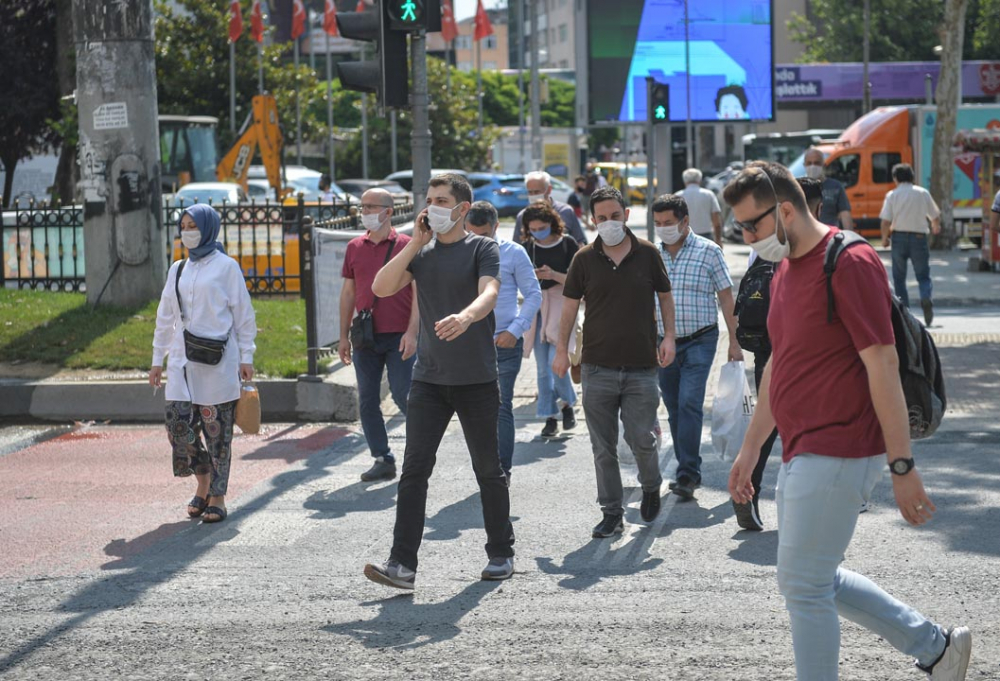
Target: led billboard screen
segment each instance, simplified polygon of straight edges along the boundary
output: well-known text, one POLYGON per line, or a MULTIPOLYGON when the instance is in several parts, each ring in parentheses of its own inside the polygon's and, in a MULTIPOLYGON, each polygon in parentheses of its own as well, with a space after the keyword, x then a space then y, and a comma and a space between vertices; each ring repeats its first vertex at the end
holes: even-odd
POLYGON ((690 57, 690 118, 697 122, 732 120, 770 121, 774 119, 772 1, 767 0, 662 0, 587 0, 588 73, 589 117, 591 122, 612 121, 622 122, 645 121, 647 115, 646 76, 670 86, 670 121, 684 122, 688 116, 687 47, 690 57), (688 17, 687 40, 685 34, 685 3, 688 17))

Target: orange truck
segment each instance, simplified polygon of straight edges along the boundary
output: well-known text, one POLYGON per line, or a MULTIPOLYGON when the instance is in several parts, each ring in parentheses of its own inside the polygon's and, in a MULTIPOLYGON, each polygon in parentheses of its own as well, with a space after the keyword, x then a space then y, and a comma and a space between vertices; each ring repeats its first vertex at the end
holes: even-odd
MULTIPOLYGON (((835 140, 825 140, 816 146, 825 154, 826 175, 843 183, 850 201, 852 217, 859 232, 868 237, 880 236, 880 214, 886 194, 894 188, 891 172, 893 166, 901 162, 913 165, 917 183, 926 188, 930 187, 933 138, 937 115, 936 106, 906 106, 879 107, 858 119, 835 140)), ((983 197, 979 179, 982 162, 980 152, 963 151, 954 157, 954 217, 957 235, 979 240, 981 234, 983 197)), ((1000 129, 1000 105, 992 104, 961 105, 957 119, 957 129, 1000 129)), ((789 167, 796 176, 805 175, 801 156, 789 167)))

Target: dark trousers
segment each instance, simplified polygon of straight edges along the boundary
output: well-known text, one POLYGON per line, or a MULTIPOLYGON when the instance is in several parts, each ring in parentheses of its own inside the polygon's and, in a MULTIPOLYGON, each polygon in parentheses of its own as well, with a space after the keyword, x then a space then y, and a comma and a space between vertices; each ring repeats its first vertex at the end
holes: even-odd
POLYGON ((509 495, 498 452, 498 435, 499 391, 497 382, 469 385, 452 386, 413 381, 410 389, 406 419, 406 445, 398 489, 393 546, 389 558, 414 571, 418 568, 417 554, 421 543, 425 522, 428 481, 433 471, 439 446, 452 416, 458 414, 480 491, 483 516, 487 537, 486 550, 488 557, 513 557, 514 536, 509 517, 509 495))
POLYGON ((381 407, 381 388, 383 372, 387 371, 391 396, 398 407, 405 416, 407 395, 409 391, 415 356, 403 361, 399 347, 403 334, 399 333, 375 333, 375 347, 368 349, 355 349, 352 357, 357 379, 361 425, 372 456, 376 458, 383 457, 385 461, 394 461, 388 442, 388 437, 381 407))
POLYGON ((185 477, 193 475, 211 475, 209 496, 223 496, 227 493, 231 462, 231 453, 236 401, 213 405, 196 405, 186 401, 167 401, 165 405, 165 418, 166 428, 173 452, 173 472, 175 477, 185 477))
MULTIPOLYGON (((778 435, 776 427, 769 436, 761 448, 758 462, 752 474, 751 479, 754 489, 754 495, 753 499, 755 506, 759 498, 764 471, 773 447, 778 435)), ((755 362, 754 371, 755 385, 759 395, 759 393, 763 372, 770 357, 770 352, 766 353, 757 353, 754 358, 755 362)))

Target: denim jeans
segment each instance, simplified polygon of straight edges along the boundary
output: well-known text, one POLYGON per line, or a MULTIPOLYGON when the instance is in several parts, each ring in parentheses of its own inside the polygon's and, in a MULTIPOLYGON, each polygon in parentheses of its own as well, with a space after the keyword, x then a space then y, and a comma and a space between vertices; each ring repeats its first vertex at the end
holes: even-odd
POLYGON ((523 351, 523 338, 519 338, 514 348, 503 348, 497 347, 497 357, 499 376, 500 405, 499 409, 498 428, 499 454, 502 468, 507 475, 511 472, 515 435, 515 428, 512 403, 516 379, 521 367, 523 351))
POLYGON ((677 345, 675 361, 670 365, 659 369, 659 384, 663 400, 668 412, 668 420, 678 466, 676 474, 678 480, 685 475, 695 483, 701 482, 701 458, 700 451, 703 423, 703 408, 707 381, 714 359, 720 332, 716 329, 698 338, 677 345))
POLYGON ((387 461, 394 461, 388 442, 388 438, 381 406, 381 387, 383 370, 387 370, 390 392, 394 401, 405 416, 415 355, 404 361, 398 348, 403 334, 398 333, 375 334, 375 347, 371 349, 355 349, 352 356, 358 387, 360 418, 363 432, 372 456, 377 458, 382 456, 387 461))
MULTIPOLYGON (((770 455, 778 435, 777 428, 774 428, 760 449, 759 458, 751 477, 754 490, 753 498, 755 503, 755 508, 760 495, 764 472, 770 455)), ((754 371, 755 385, 758 395, 765 367, 771 356, 771 352, 761 352, 754 355, 754 371)))
POLYGON ((886 470, 885 456, 849 459, 801 453, 780 468, 777 489, 779 539, 777 571, 778 583, 790 615, 794 655, 798 679, 812 681, 835 681, 838 677, 840 634, 838 614, 872 631, 896 648, 924 665, 932 664, 944 650, 945 640, 942 629, 909 606, 893 598, 865 577, 840 567, 856 526, 859 511, 886 470))
POLYGON ((556 376, 552 371, 552 363, 555 357, 556 347, 541 340, 540 317, 533 350, 537 367, 537 377, 538 397, 536 407, 536 417, 544 419, 558 417, 560 412, 557 402, 557 397, 572 407, 576 404, 577 396, 573 386, 569 372, 561 378, 556 376))
POLYGON ((624 439, 633 452, 638 468, 638 480, 644 491, 657 490, 662 483, 656 440, 657 412, 659 401, 655 368, 612 368, 589 364, 582 365, 583 406, 594 456, 598 493, 598 501, 604 514, 623 515, 623 487, 617 450, 618 444, 618 423, 620 418, 624 428, 624 439))
POLYGON ((499 405, 499 391, 497 382, 469 385, 452 386, 413 381, 409 395, 406 425, 407 437, 402 470, 398 486, 393 546, 389 557, 413 571, 418 565, 417 555, 424 530, 428 481, 435 465, 438 448, 453 415, 458 415, 479 487, 487 540, 486 551, 489 558, 513 556, 514 533, 509 517, 509 495, 498 454, 497 428, 499 405))
POLYGON ((905 305, 910 306, 906 287, 907 265, 907 259, 912 261, 921 300, 932 300, 932 283, 929 272, 929 235, 894 231, 891 236, 892 278, 895 293, 905 305))

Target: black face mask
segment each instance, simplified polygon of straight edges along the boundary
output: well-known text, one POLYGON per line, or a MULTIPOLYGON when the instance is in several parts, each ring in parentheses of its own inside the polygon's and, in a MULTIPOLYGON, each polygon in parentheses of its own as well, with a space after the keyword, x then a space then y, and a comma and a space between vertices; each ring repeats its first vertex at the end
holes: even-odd
POLYGON ((577 185, 576 187, 576 191, 581 191, 579 192, 585 191, 586 187, 585 186, 577 185))

